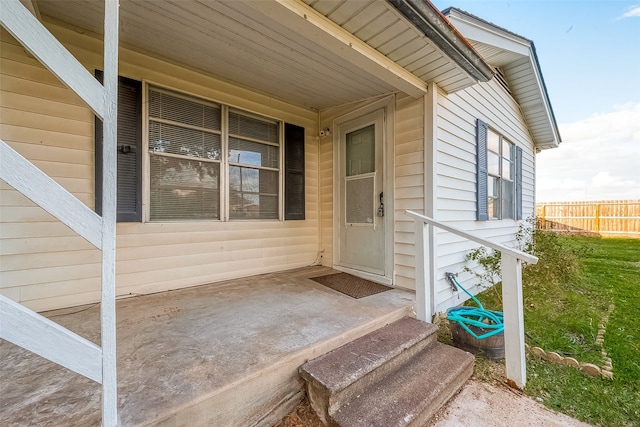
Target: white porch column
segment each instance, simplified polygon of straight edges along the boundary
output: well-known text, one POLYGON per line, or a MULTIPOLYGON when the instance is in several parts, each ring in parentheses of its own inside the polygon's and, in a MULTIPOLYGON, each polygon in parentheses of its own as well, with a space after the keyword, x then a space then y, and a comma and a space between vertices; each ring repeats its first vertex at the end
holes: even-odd
POLYGON ((431 323, 433 314, 432 309, 432 294, 429 277, 430 277, 430 236, 432 232, 432 226, 421 221, 414 221, 416 251, 415 255, 416 293, 416 319, 431 323))
POLYGON ((116 163, 117 141, 118 62, 119 0, 105 0, 104 43, 104 97, 103 152, 102 233, 102 290, 101 323, 103 384, 102 403, 102 426, 109 427, 118 425, 117 400, 116 339, 115 283, 116 272, 115 268, 116 254, 116 208, 117 168, 116 163))
POLYGON ((524 388, 526 381, 526 362, 525 353, 522 279, 522 260, 507 253, 502 252, 501 257, 502 289, 504 321, 505 359, 506 367, 506 374, 508 381, 513 381, 518 388, 524 388))

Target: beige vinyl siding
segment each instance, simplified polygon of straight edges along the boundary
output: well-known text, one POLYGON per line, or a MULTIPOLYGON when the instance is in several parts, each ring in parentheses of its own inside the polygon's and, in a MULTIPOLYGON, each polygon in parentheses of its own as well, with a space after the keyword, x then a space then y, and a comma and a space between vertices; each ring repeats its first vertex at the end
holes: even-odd
POLYGON ((334 207, 333 202, 334 196, 333 187, 334 175, 333 164, 333 137, 329 136, 320 138, 320 188, 321 208, 320 210, 322 265, 329 266, 333 266, 333 211, 334 207))
MULTIPOLYGON (((489 221, 476 221, 476 119, 480 118, 511 142, 523 148, 523 218, 534 216, 534 146, 526 123, 515 100, 493 79, 448 96, 440 92, 438 98, 437 132, 436 197, 437 205, 436 218, 461 229, 471 231, 484 238, 509 245, 514 245, 514 233, 518 230, 519 221, 511 220, 489 221)), ((462 273, 465 255, 476 246, 472 243, 445 232, 438 232, 438 247, 436 295, 439 309, 458 304, 467 297, 454 296, 444 278, 444 272, 462 273)), ((466 287, 472 287, 477 284, 477 279, 463 272, 458 279, 466 287)))
POLYGON ((395 222, 394 238, 395 244, 395 285, 415 290, 415 261, 414 254, 415 250, 413 221, 404 214, 406 208, 420 213, 424 212, 424 115, 424 98, 415 99, 410 97, 398 95, 396 101, 395 134, 395 193, 394 216, 395 222))
MULTIPOLYGON (((120 74, 130 78, 147 81, 304 127, 306 131, 305 173, 306 193, 306 221, 187 222, 177 223, 119 223, 117 227, 117 295, 135 295, 204 284, 227 279, 310 265, 316 261, 320 244, 320 224, 319 165, 321 161, 318 144, 317 112, 248 91, 193 70, 131 51, 120 47, 120 74)), ((6 31, 2 30, 0 56, 0 137, 90 207, 94 204, 94 116, 78 97, 24 50, 6 31)), ((100 295, 100 254, 88 243, 5 183, 0 181, 0 293, 39 311, 99 301, 100 295)), ((44 23, 91 73, 101 66, 102 40, 55 23, 44 23)))

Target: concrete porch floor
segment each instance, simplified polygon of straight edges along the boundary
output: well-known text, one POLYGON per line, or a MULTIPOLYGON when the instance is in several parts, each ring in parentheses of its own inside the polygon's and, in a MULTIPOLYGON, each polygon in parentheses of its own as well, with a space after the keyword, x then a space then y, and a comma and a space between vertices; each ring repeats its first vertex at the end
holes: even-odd
MULTIPOLYGON (((396 289, 356 300, 318 284, 309 278, 335 272, 327 267, 308 267, 300 269, 262 275, 191 288, 119 300, 117 304, 117 324, 119 415, 123 426, 152 425, 175 426, 271 426, 292 409, 302 396, 302 383, 297 374, 298 367, 306 361, 406 315, 412 315, 415 296, 411 291, 396 289)), ((0 340, 0 425, 77 426, 100 425, 101 389, 98 384, 5 341, 0 340)), ((47 312, 46 316, 99 345, 99 304, 47 312)))

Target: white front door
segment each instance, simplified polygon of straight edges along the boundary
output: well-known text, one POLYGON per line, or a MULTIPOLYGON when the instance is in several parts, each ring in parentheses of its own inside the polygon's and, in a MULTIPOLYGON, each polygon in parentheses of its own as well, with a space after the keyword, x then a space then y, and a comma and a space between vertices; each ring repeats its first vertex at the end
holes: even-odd
POLYGON ((338 266, 385 277, 385 243, 384 196, 383 185, 384 181, 383 160, 384 110, 379 110, 356 119, 340 124, 338 128, 339 140, 339 156, 340 170, 339 177, 338 266))

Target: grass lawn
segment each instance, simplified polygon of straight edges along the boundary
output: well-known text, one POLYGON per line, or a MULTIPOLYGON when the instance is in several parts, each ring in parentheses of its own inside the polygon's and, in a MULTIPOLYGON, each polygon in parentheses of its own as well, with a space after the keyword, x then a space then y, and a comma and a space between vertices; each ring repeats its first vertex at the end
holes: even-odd
MULTIPOLYGON (((588 377, 574 368, 562 366, 530 357, 527 362, 528 380, 525 393, 542 401, 548 407, 594 425, 609 426, 640 426, 640 239, 605 239, 589 237, 554 237, 567 256, 542 257, 535 274, 524 274, 525 330, 528 344, 575 358, 579 361, 603 365, 601 347, 595 343, 599 323, 613 305, 604 337, 604 349, 612 360, 614 380, 588 377), (575 257, 579 267, 575 273, 548 279, 546 270, 570 268, 570 257, 575 257)), ((500 309, 499 293, 489 290, 481 294, 481 301, 493 309, 500 309)))

